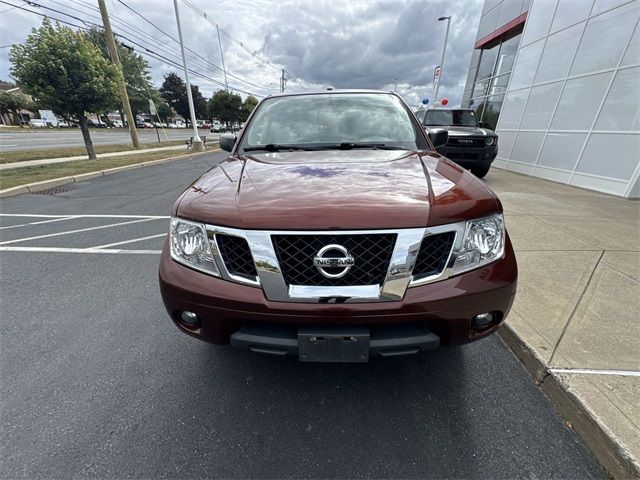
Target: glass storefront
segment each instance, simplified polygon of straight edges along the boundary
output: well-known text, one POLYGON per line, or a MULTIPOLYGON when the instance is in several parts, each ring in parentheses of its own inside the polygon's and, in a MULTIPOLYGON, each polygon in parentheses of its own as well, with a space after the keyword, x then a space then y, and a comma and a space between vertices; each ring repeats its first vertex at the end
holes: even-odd
POLYGON ((489 128, 495 129, 509 79, 520 40, 521 34, 504 39, 488 48, 480 50, 480 55, 476 77, 473 86, 469 106, 475 110, 477 118, 489 128))

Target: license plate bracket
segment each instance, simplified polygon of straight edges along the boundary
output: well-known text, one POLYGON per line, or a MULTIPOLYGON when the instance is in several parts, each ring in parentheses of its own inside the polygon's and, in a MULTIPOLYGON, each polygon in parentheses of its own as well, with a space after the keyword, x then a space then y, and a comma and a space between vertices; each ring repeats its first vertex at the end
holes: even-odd
POLYGON ((369 361, 370 331, 368 327, 355 326, 339 327, 311 326, 298 328, 298 342, 299 360, 303 362, 365 362, 369 361))

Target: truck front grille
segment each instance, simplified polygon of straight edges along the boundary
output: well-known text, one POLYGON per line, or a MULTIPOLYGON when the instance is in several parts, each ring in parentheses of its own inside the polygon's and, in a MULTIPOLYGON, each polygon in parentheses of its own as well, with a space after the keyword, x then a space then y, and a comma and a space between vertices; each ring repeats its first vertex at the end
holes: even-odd
POLYGON ((462 137, 454 136, 449 136, 447 146, 468 147, 483 147, 485 144, 485 137, 472 137, 466 136, 462 137))
POLYGON ((380 234, 312 234, 272 235, 272 240, 277 258, 286 284, 290 285, 313 286, 344 286, 367 285, 383 285, 395 244, 397 234, 393 233, 380 234), (313 259, 323 247, 331 244, 342 245, 356 261, 346 275, 340 278, 325 278, 314 264, 313 259))
POLYGON ((440 274, 445 267, 455 240, 455 232, 444 232, 444 233, 429 235, 423 238, 421 245, 413 272, 414 277, 423 277, 440 274))
POLYGON ((220 253, 228 272, 232 275, 243 277, 252 280, 257 279, 257 272, 248 243, 244 238, 230 235, 216 234, 216 239, 220 253))

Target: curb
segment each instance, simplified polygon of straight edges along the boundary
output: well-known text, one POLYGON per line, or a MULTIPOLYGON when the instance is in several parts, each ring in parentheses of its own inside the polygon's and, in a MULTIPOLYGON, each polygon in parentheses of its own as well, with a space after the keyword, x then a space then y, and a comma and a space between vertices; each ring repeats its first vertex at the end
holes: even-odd
POLYGON ((32 193, 71 183, 76 183, 82 181, 117 173, 161 164, 199 155, 220 151, 220 148, 214 148, 204 152, 197 152, 166 158, 144 162, 87 173, 41 181, 0 190, 0 198, 4 198, 27 193, 32 193))
POLYGON ((550 400, 557 412, 580 437, 610 477, 616 479, 640 478, 640 464, 619 443, 613 434, 604 426, 587 406, 558 375, 550 372, 544 362, 509 325, 504 324, 497 330, 502 340, 520 361, 533 378, 536 383, 550 400))

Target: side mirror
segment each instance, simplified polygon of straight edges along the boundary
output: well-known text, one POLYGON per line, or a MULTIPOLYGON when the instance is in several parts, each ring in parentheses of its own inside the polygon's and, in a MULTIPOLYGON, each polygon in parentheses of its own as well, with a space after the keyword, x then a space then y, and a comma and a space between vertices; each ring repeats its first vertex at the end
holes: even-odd
POLYGON ((429 132, 429 137, 435 148, 445 145, 448 141, 448 131, 444 130, 435 130, 429 132))
POLYGON ((236 135, 232 133, 225 133, 220 136, 219 141, 220 147, 221 149, 226 151, 231 152, 233 148, 236 141, 236 135))

